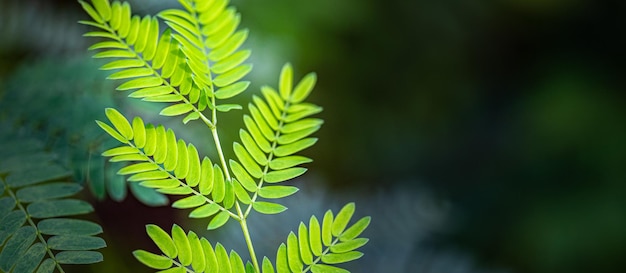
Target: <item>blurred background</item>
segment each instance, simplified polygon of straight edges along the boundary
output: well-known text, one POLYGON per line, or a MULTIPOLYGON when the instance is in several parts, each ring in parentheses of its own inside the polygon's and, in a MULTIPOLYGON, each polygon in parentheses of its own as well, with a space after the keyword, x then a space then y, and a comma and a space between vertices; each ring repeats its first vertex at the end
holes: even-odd
MULTIPOLYGON (((294 182, 302 191, 283 202, 291 209, 279 216, 252 216, 251 223, 258 253, 274 258, 275 249, 298 224, 314 214, 320 218, 326 209, 338 210, 345 202, 356 201, 358 216, 372 215, 373 221, 364 236, 371 238, 362 259, 345 265, 354 272, 626 272, 626 81, 624 77, 626 58, 626 1, 556 0, 438 1, 368 0, 232 0, 242 15, 242 26, 251 30, 246 47, 253 50, 253 86, 240 99, 242 104, 264 84, 276 86, 280 66, 289 61, 294 65, 296 78, 316 70, 319 83, 310 100, 324 107, 325 124, 319 134, 320 142, 305 153, 315 159, 304 177, 294 182)), ((125 98, 126 94, 113 91, 117 83, 104 80, 108 73, 96 70, 100 63, 91 60, 86 48, 95 41, 80 36, 89 29, 75 22, 88 19, 74 0, 0 0, 0 117, 39 134, 64 159, 66 153, 79 153, 90 159, 108 145, 95 135, 100 134, 93 120, 104 118, 102 108, 116 106, 128 116, 139 114, 154 122, 182 129, 180 120, 156 117, 158 108, 125 98)), ((188 229, 204 230, 206 222, 188 220, 187 212, 164 207, 150 208, 131 195, 115 198, 85 194, 96 205, 95 219, 103 225, 109 247, 103 250, 105 262, 75 269, 82 272, 152 272, 131 258, 132 249, 156 249, 147 239, 143 225, 154 222, 167 229, 175 222, 188 229)), ((223 230, 202 233, 212 242, 219 241, 245 255, 238 225, 229 225, 223 230)), ((174 0, 131 0, 135 14, 155 14, 161 9, 179 6, 174 0)), ((241 123, 240 111, 224 115, 223 142, 234 141, 241 123)), ((204 153, 212 153, 203 127, 176 131, 191 142, 205 144, 204 153)))

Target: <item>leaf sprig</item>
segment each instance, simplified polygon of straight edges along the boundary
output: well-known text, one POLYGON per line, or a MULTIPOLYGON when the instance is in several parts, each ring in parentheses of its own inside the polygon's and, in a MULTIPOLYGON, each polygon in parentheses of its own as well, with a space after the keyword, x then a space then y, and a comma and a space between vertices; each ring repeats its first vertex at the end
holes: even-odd
POLYGON ((68 198, 83 190, 81 185, 66 180, 72 174, 54 161, 55 156, 42 150, 42 145, 30 139, 5 141, 0 146, 0 224, 0 272, 54 272, 56 268, 63 273, 62 264, 90 264, 102 261, 104 256, 95 250, 106 247, 104 240, 94 236, 102 232, 102 228, 97 224, 89 221, 69 218, 93 212, 93 208, 89 203, 75 198, 68 198))

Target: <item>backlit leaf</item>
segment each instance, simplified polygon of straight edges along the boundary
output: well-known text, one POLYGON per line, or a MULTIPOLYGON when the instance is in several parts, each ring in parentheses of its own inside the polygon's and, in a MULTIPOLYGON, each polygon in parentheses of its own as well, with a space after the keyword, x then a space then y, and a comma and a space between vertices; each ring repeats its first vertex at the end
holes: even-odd
POLYGON ((182 103, 181 104, 177 104, 169 106, 163 109, 159 114, 165 116, 175 116, 184 114, 189 112, 193 110, 194 106, 190 104, 182 103))
POLYGON ((170 258, 155 254, 142 250, 134 250, 133 254, 137 260, 151 268, 158 269, 165 269, 169 268, 174 264, 170 258))
POLYGON ((264 198, 271 199, 276 199, 286 197, 291 195, 295 193, 299 190, 297 187, 289 186, 265 186, 258 190, 258 192, 259 196, 264 198))
POLYGON ((178 259, 182 265, 187 266, 191 264, 192 260, 192 254, 190 244, 187 236, 181 227, 175 224, 174 224, 172 228, 172 238, 178 250, 178 259))
POLYGON ((146 231, 149 236, 152 240, 163 253, 169 257, 173 259, 173 258, 177 257, 178 253, 177 249, 172 239, 167 232, 162 229, 158 226, 153 224, 147 224, 146 227, 146 231))
POLYGON ((282 67, 279 80, 279 88, 280 94, 282 98, 283 99, 287 101, 290 100, 292 89, 293 74, 293 70, 291 64, 287 63, 282 67))
POLYGON ((292 179, 301 175, 305 173, 307 169, 305 168, 298 167, 294 167, 292 168, 275 171, 268 172, 264 177, 265 181, 269 183, 276 183, 286 181, 292 179))
POLYGON ((291 98, 291 102, 295 104, 295 103, 299 103, 306 99, 310 93, 313 89, 315 85, 317 77, 315 73, 309 73, 297 84, 293 91, 292 97, 291 98))
POLYGON ((223 211, 214 216, 214 217, 210 222, 207 227, 207 230, 213 230, 218 228, 224 225, 229 220, 230 216, 228 211, 223 211))
POLYGON ((280 204, 267 202, 259 201, 257 201, 253 203, 253 207, 257 212, 265 214, 275 214, 280 213, 286 210, 288 208, 280 204))
POLYGON ((339 211, 335 217, 332 228, 332 235, 338 237, 344 231, 353 214, 354 214, 355 208, 355 204, 352 202, 347 204, 339 211))

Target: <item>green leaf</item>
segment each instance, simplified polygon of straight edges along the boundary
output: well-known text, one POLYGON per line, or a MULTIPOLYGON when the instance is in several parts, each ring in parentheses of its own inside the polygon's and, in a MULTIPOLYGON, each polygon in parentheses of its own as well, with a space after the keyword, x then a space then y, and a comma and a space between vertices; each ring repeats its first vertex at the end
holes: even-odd
POLYGON ((241 105, 235 104, 224 104, 216 106, 216 109, 221 112, 228 112, 232 110, 238 110, 243 109, 241 105))
POLYGON ((120 50, 112 49, 110 50, 106 50, 98 53, 92 56, 92 57, 97 59, 100 58, 131 58, 136 57, 136 54, 131 51, 125 50, 120 50))
POLYGON ((369 240, 370 239, 364 238, 359 238, 347 241, 336 244, 330 247, 331 252, 334 253, 343 253, 351 251, 361 247, 362 246, 366 244, 369 240))
POLYGON ((13 272, 34 272, 37 267, 40 263, 46 253, 46 249, 42 243, 35 243, 22 255, 16 263, 14 269, 13 267, 13 272))
POLYGON ((224 179, 224 175, 221 169, 218 165, 214 165, 213 170, 214 175, 213 188, 212 197, 215 202, 222 202, 225 196, 226 192, 226 188, 224 179))
POLYGON ((351 252, 341 253, 332 253, 321 256, 322 262, 329 264, 334 264, 343 263, 351 261, 358 259, 363 256, 363 253, 356 251, 349 251, 351 252))
POLYGON ((161 251, 168 257, 173 259, 177 257, 178 251, 174 242, 167 232, 162 229, 158 226, 153 224, 147 224, 146 227, 146 231, 148 235, 161 251))
POLYGON ((158 192, 170 195, 186 195, 191 194, 193 190, 191 188, 187 187, 179 187, 175 188, 163 188, 157 189, 158 192))
POLYGON ((333 266, 321 264, 315 264, 311 266, 311 272, 314 273, 350 273, 350 271, 340 268, 333 266))
POLYGON ((332 235, 333 217, 334 219, 333 214, 331 210, 328 210, 325 214, 322 221, 322 241, 325 246, 330 246, 332 242, 332 235))
POLYGON ((213 230, 218 228, 224 225, 229 220, 230 216, 228 211, 223 211, 219 213, 210 221, 210 222, 207 227, 207 230, 213 230))
POLYGON ((323 110, 323 108, 312 104, 304 103, 303 103, 291 106, 288 110, 289 113, 283 120, 288 123, 293 122, 312 115, 319 113, 323 110))
POLYGON ((116 173, 119 175, 125 175, 139 173, 157 170, 160 167, 156 164, 151 162, 142 162, 140 163, 133 164, 122 168, 116 173))
POLYGON ((232 184, 233 189, 236 196, 238 200, 244 204, 249 204, 251 203, 251 199, 247 191, 243 187, 240 182, 235 179, 232 184))
POLYGON ((249 133, 242 129, 240 129, 239 134, 243 144, 246 149, 259 165, 265 166, 268 162, 267 158, 263 151, 259 148, 252 137, 249 133))
POLYGON ((147 76, 149 77, 145 77, 133 79, 126 82, 117 87, 116 90, 123 91, 134 89, 140 89, 160 86, 163 84, 163 80, 159 77, 153 76, 147 76))
POLYGON ((285 156, 287 157, 282 157, 276 158, 269 162, 269 167, 274 170, 281 170, 293 167, 299 165, 312 162, 313 160, 309 158, 301 156, 285 156))
POLYGON ((117 140, 123 143, 128 143, 128 140, 125 138, 114 129, 105 123, 104 123, 100 121, 96 120, 96 122, 99 126, 100 127, 111 136, 117 140))
POLYGON ((229 273, 231 272, 231 268, 229 256, 226 251, 224 247, 219 243, 217 243, 215 249, 216 258, 219 265, 219 272, 229 273))
POLYGON ((148 188, 136 183, 131 183, 129 186, 134 196, 142 203, 148 206, 161 206, 168 205, 169 201, 166 196, 158 192, 154 189, 148 188))
POLYGON ((172 237, 175 245, 178 250, 178 259, 182 265, 187 266, 191 264, 193 255, 192 257, 191 247, 187 236, 181 227, 175 224, 174 224, 172 228, 172 237))
POLYGON ((197 112, 191 112, 193 113, 189 113, 183 120, 183 123, 186 124, 190 121, 199 119, 200 118, 200 114, 197 112))
POLYGON ((299 226, 298 233, 298 243, 300 252, 300 256, 303 262, 307 265, 311 265, 313 262, 313 257, 310 249, 309 238, 309 233, 305 225, 301 222, 299 226))
POLYGON ((114 162, 131 161, 147 161, 148 159, 145 155, 139 154, 125 154, 127 155, 123 155, 115 156, 109 159, 110 162, 114 162))
POLYGON ((295 132, 307 129, 314 127, 318 127, 322 125, 324 120, 312 118, 308 118, 306 119, 301 120, 291 123, 287 124, 282 127, 281 132, 286 134, 295 132))
POLYGON ((279 247, 276 257, 276 269, 277 273, 291 273, 291 271, 289 268, 287 252, 287 248, 285 244, 283 242, 279 247))
POLYGON ((238 66, 248 59, 251 54, 251 50, 243 50, 235 53, 225 58, 214 64, 211 68, 212 71, 217 74, 222 74, 229 71, 234 68, 238 66))
POLYGON ((291 99, 291 102, 295 104, 304 101, 309 95, 313 89, 315 85, 317 78, 316 74, 314 73, 309 73, 298 83, 294 89, 291 99))
POLYGON ((2 245, 7 238, 15 233, 26 221, 26 216, 24 212, 20 210, 15 210, 6 215, 2 220, 2 224, 0 230, 0 245, 2 245))
POLYGON ((318 139, 316 138, 307 138, 300 140, 293 143, 277 147, 274 151, 274 155, 278 156, 279 157, 291 155, 301 151, 312 146, 316 143, 318 139))
POLYGON ((119 71, 114 73, 107 77, 107 79, 115 80, 118 79, 125 79, 139 77, 143 77, 151 75, 154 73, 152 69, 143 67, 139 67, 141 68, 132 68, 119 71))
POLYGON ((205 157, 202 162, 201 167, 201 171, 200 180, 198 186, 198 188, 201 194, 206 195, 210 194, 213 188, 214 180, 214 170, 211 160, 206 157, 205 157))
POLYGON ((237 157, 243 166, 250 175, 256 178, 259 178, 263 176, 263 172, 259 166, 243 146, 236 142, 233 145, 233 149, 237 157))
POLYGON ((55 200, 32 203, 27 208, 29 215, 34 218, 49 218, 62 216, 77 215, 89 213, 93 211, 93 207, 88 203, 84 201, 80 200, 70 199, 65 199, 61 200, 55 200))
POLYGON ((206 266, 206 262, 204 252, 202 246, 198 237, 193 231, 189 231, 188 234, 188 239, 190 243, 191 250, 193 254, 192 267, 193 268, 195 272, 203 272, 206 266))
POLYGON ((135 59, 124 59, 122 60, 118 60, 112 61, 100 67, 100 70, 104 70, 123 69, 139 67, 144 67, 145 63, 141 60, 135 59))
POLYGON ((300 253, 299 248, 298 239, 294 233, 290 232, 288 236, 287 243, 287 252, 289 268, 290 268, 292 272, 301 272, 303 267, 303 265, 300 259, 300 253))
POLYGON ((292 168, 275 171, 268 172, 264 177, 265 181, 269 183, 276 183, 286 181, 292 179, 301 175, 305 173, 307 169, 305 168, 298 167, 294 167, 292 168))
POLYGON ((312 253, 316 256, 320 256, 322 253, 323 245, 322 247, 321 234, 321 228, 319 222, 315 216, 310 217, 309 226, 309 241, 311 248, 312 253))
POLYGON ((132 98, 133 98, 156 97, 169 94, 174 90, 171 86, 155 86, 157 87, 152 87, 141 89, 130 94, 128 96, 132 98))
POLYGON ((75 219, 53 218, 51 219, 46 219, 42 220, 37 223, 37 227, 40 233, 48 235, 94 235, 102 233, 102 228, 98 224, 84 220, 75 219))
POLYGON ((247 89, 251 82, 247 81, 242 81, 227 86, 219 89, 215 92, 215 97, 219 99, 226 99, 231 98, 241 93, 247 89))
POLYGON ((102 238, 90 236, 70 235, 60 235, 56 236, 53 236, 47 240, 48 248, 56 250, 92 250, 101 248, 106 247, 106 243, 102 238))
POLYGON ((92 2, 95 8, 104 20, 107 21, 111 19, 111 7, 109 1, 110 0, 92 0, 92 2))
POLYGON ((178 200, 172 204, 172 207, 180 209, 183 209, 197 207, 205 203, 206 201, 204 196, 200 195, 196 195, 188 197, 178 200))
POLYGON ((338 237, 344 231, 347 225, 354 213, 355 209, 355 205, 353 202, 346 204, 337 214, 334 220, 332 228, 332 235, 338 237))
POLYGON ((237 179, 242 185, 245 189, 251 192, 255 192, 257 187, 256 183, 239 163, 233 160, 229 160, 229 164, 233 173, 237 179))
POLYGON ((244 43, 248 36, 248 30, 244 29, 236 32, 231 36, 217 48, 216 48, 209 53, 207 57, 210 60, 217 62, 229 56, 234 52, 244 43))
POLYGON ((93 251, 63 251, 56 254, 55 257, 58 263, 63 264, 90 264, 99 262, 103 261, 103 257, 101 253, 93 251))
POLYGON ((244 122, 248 131, 253 138, 255 142, 259 147, 262 150, 266 153, 268 153, 273 150, 271 146, 259 129, 254 121, 250 116, 246 115, 244 115, 244 122))
POLYGON ((262 273, 274 273, 275 271, 273 266, 270 260, 266 257, 264 257, 262 263, 262 273))
POLYGON ((261 201, 258 201, 253 203, 253 207, 257 212, 265 214, 277 214, 282 212, 286 210, 288 208, 284 206, 276 203, 265 202, 261 201))
POLYGON ((284 134, 278 137, 277 141, 279 145, 284 145, 289 144, 302 139, 309 136, 320 129, 322 127, 320 126, 316 126, 312 127, 297 131, 292 133, 286 134, 284 134))
POLYGON ((180 181, 176 179, 160 179, 156 180, 152 180, 142 181, 140 185, 147 188, 159 189, 164 188, 175 188, 179 186, 180 185, 180 181))
POLYGON ((291 64, 287 63, 282 67, 279 80, 279 88, 280 94, 283 99, 287 101, 290 100, 292 89, 293 74, 293 70, 291 64))
POLYGON ((295 193, 299 190, 297 187, 289 186, 265 186, 258 190, 258 192, 259 196, 264 198, 271 199, 276 199, 286 197, 291 195, 295 193))
POLYGON ((269 126, 265 120, 265 119, 261 114, 257 107, 250 103, 248 106, 251 114, 256 124, 263 135, 266 139, 270 141, 274 141, 275 139, 275 131, 269 126))
POLYGON ((139 181, 152 180, 156 180, 169 178, 170 174, 167 172, 160 170, 156 170, 154 171, 150 171, 139 173, 133 175, 128 178, 128 181, 135 182, 139 181))
POLYGON ((186 145, 184 141, 180 139, 179 139, 177 143, 178 157, 176 166, 175 171, 175 176, 179 179, 184 179, 189 171, 188 150, 186 145))
POLYGON ((368 216, 362 218, 342 233, 339 237, 340 241, 346 241, 351 240, 357 237, 367 228, 370 223, 371 219, 372 218, 368 216))
POLYGON ((216 77, 213 81, 214 84, 219 87, 224 87, 230 85, 235 82, 239 80, 249 73, 252 69, 252 65, 250 64, 245 64, 237 67, 227 72, 216 77))
POLYGON ((204 238, 201 238, 200 240, 206 260, 206 268, 210 273, 217 272, 218 268, 218 264, 215 252, 209 241, 204 238))
POLYGON ((246 271, 243 262, 241 258, 235 251, 231 251, 230 254, 231 273, 246 273, 246 271))
POLYGON ((21 189, 17 191, 16 195, 19 200, 24 203, 28 203, 32 202, 65 197, 73 195, 78 192, 82 190, 82 186, 76 183, 59 182, 57 183, 50 183, 43 185, 38 185, 21 189))
POLYGON ((133 131, 131 126, 127 119, 119 112, 113 108, 106 108, 105 113, 107 117, 111 122, 116 129, 125 139, 129 140, 133 140, 133 131))
POLYGON ((152 65, 154 69, 160 69, 163 65, 164 64, 169 52, 170 52, 170 47, 172 43, 170 40, 171 40, 171 29, 166 29, 161 36, 158 42, 157 47, 155 50, 155 55, 152 62, 152 65))
POLYGON ((143 120, 139 117, 135 117, 132 123, 133 133, 135 145, 138 148, 142 148, 145 146, 146 140, 146 129, 143 120))
POLYGON ((101 24, 105 22, 104 21, 98 13, 92 6, 85 2, 79 0, 79 2, 85 11, 97 22, 101 24))
POLYGON ((211 204, 206 204, 197 208, 192 211, 189 215, 190 218, 204 218, 209 217, 215 214, 220 210, 220 206, 218 204, 214 203, 209 203, 211 204))
POLYGON ((137 260, 151 268, 158 269, 165 269, 169 268, 174 264, 170 258, 155 254, 142 250, 134 250, 133 254, 137 260))
POLYGON ((100 155, 108 157, 129 154, 136 154, 140 152, 137 148, 130 146, 120 146, 122 147, 118 147, 107 150, 100 155))
POLYGON ((251 108, 251 113, 254 117, 255 113, 255 112, 252 111, 258 110, 259 112, 263 117, 263 118, 272 129, 273 130, 277 130, 279 125, 278 121, 269 107, 262 99, 257 96, 253 96, 253 101, 256 106, 256 110, 255 108, 251 108))
POLYGON ((53 273, 55 269, 56 265, 56 262, 51 258, 47 258, 42 262, 37 271, 37 273, 53 273))
POLYGON ((177 104, 169 106, 163 109, 159 114, 165 116, 175 116, 184 114, 189 112, 193 110, 194 106, 190 104, 182 103, 181 104, 177 104))
POLYGON ((0 253, 0 270, 5 272, 9 272, 19 257, 21 257, 28 249, 36 238, 36 229, 30 226, 26 226, 18 229, 13 235, 6 243, 2 249, 0 253))

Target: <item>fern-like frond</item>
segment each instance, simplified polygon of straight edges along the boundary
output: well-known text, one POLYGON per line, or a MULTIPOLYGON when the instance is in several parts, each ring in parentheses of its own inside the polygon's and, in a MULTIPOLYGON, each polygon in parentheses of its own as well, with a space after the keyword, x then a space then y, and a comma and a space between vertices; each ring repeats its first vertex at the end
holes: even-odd
MULTIPOLYGON (((182 50, 186 57, 187 63, 193 72, 196 83, 208 87, 213 104, 217 106, 215 99, 226 99, 231 98, 245 91, 250 83, 246 81, 239 81, 252 70, 252 64, 243 64, 250 55, 250 50, 238 50, 248 37, 248 29, 237 30, 240 22, 240 16, 233 7, 228 7, 228 0, 208 1, 178 0, 186 10, 171 9, 160 12, 158 16, 164 20, 168 26, 176 32, 173 36, 175 40, 181 44, 182 50)), ((233 104, 216 108, 220 111, 226 111, 238 107, 233 104)))
POLYGON ((233 183, 224 179, 224 173, 220 166, 214 163, 207 157, 200 159, 197 150, 193 144, 187 144, 183 139, 177 139, 173 131, 161 125, 157 126, 150 124, 145 125, 141 118, 135 117, 131 123, 120 113, 115 109, 107 108, 105 112, 112 126, 100 121, 96 121, 101 128, 124 145, 104 151, 103 156, 110 157, 109 161, 116 162, 133 162, 117 172, 121 175, 130 175, 128 181, 137 182, 146 187, 156 189, 162 193, 174 195, 189 195, 171 204, 173 208, 186 209, 195 208, 188 216, 192 218, 205 218, 214 216, 208 225, 208 229, 215 229, 225 224, 231 217, 238 218, 236 214, 229 211, 235 203, 235 187, 233 183))
POLYGON ((90 221, 67 218, 92 212, 93 208, 89 203, 70 197, 83 190, 79 184, 66 181, 72 173, 54 162, 55 156, 42 151, 40 143, 28 139, 15 141, 4 139, 0 147, 0 224, 0 272, 54 272, 57 268, 62 271, 62 264, 88 264, 100 262, 104 259, 99 252, 93 251, 107 246, 103 239, 93 236, 102 232, 102 227, 90 221))
POLYGON ((295 178, 306 172, 305 168, 299 166, 313 160, 297 153, 315 144, 318 139, 309 136, 320 129, 324 120, 308 117, 314 114, 321 112, 322 108, 313 104, 304 102, 314 87, 316 80, 316 76, 313 72, 307 75, 293 88, 292 83, 293 73, 290 65, 286 64, 282 69, 279 82, 279 92, 268 86, 262 88, 263 99, 254 95, 253 102, 249 104, 250 115, 244 115, 243 119, 247 130, 240 130, 241 144, 235 141, 233 148, 238 161, 233 160, 229 162, 231 169, 236 178, 235 183, 235 191, 239 200, 246 204, 250 204, 246 212, 247 216, 251 208, 261 213, 270 214, 279 213, 285 210, 284 206, 276 203, 256 200, 260 197, 267 199, 276 199, 288 196, 298 191, 297 187, 292 186, 274 185, 295 178), (248 192, 252 193, 253 197, 249 199, 248 192))
MULTIPOLYGON (((99 30, 86 33, 84 36, 101 38, 105 40, 92 45, 89 50, 100 50, 93 58, 112 58, 116 59, 102 66, 102 70, 118 70, 107 78, 125 81, 116 88, 121 91, 134 90, 129 96, 135 98, 140 98, 145 101, 174 103, 165 108, 160 114, 166 116, 173 116, 187 114, 183 121, 185 122, 203 117, 202 111, 208 107, 213 107, 208 98, 206 85, 202 79, 191 72, 193 67, 184 52, 185 46, 169 28, 160 35, 158 17, 132 15, 130 5, 124 2, 115 1, 111 4, 108 0, 92 0, 93 6, 83 1, 79 2, 94 21, 81 21, 81 23, 99 28, 99 30)), ((210 123, 209 119, 203 118, 205 122, 210 123)))
POLYGON ((173 225, 171 231, 171 235, 159 227, 151 224, 146 226, 147 233, 162 253, 157 254, 142 250, 137 250, 133 252, 134 256, 141 262, 154 269, 163 270, 158 272, 166 272, 170 273, 177 272, 193 272, 197 273, 204 272, 247 272, 240 256, 234 251, 227 252, 225 248, 218 242, 214 248, 207 239, 198 237, 192 230, 185 234, 184 230, 179 225, 173 225))
POLYGON ((325 214, 321 224, 315 216, 311 216, 308 227, 301 222, 298 229, 298 234, 291 232, 287 238, 287 242, 280 245, 275 262, 276 268, 266 256, 263 261, 262 268, 263 273, 305 272, 322 273, 343 273, 348 271, 334 265, 356 260, 364 255, 356 250, 366 244, 370 240, 358 237, 367 227, 371 220, 370 216, 361 218, 349 227, 347 227, 355 211, 355 203, 350 203, 344 206, 335 216, 329 209, 325 214))

